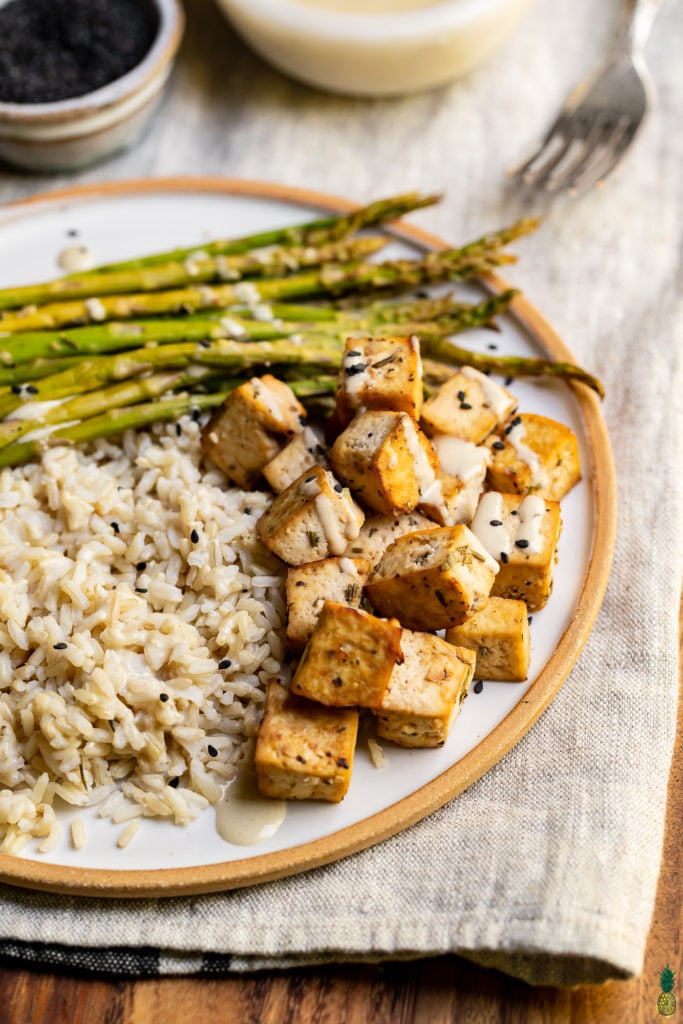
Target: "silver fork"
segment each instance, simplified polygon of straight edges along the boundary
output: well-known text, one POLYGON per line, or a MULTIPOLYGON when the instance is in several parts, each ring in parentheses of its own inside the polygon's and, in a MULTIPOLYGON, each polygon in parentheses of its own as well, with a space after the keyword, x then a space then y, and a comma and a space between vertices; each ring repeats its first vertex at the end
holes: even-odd
POLYGON ((509 173, 514 182, 550 193, 566 191, 572 194, 595 185, 600 186, 617 166, 634 139, 655 99, 655 90, 643 56, 644 48, 662 0, 627 0, 627 17, 608 60, 574 89, 534 155, 509 173))

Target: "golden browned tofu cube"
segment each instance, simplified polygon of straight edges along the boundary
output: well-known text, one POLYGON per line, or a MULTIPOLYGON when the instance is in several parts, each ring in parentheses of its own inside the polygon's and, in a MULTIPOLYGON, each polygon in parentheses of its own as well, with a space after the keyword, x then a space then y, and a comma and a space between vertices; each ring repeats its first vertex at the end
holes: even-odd
POLYGON ((508 425, 494 437, 488 439, 487 444, 491 452, 491 460, 487 474, 487 482, 490 489, 506 493, 535 494, 558 502, 581 478, 577 438, 570 428, 561 423, 536 414, 524 413, 514 417, 508 425))
POLYGON ((345 552, 350 558, 363 557, 368 559, 373 565, 377 564, 390 544, 399 537, 418 530, 432 529, 436 528, 436 524, 419 512, 415 511, 410 513, 387 515, 374 515, 366 518, 357 538, 350 542, 345 552))
POLYGON ((275 681, 267 683, 265 707, 256 742, 254 762, 259 792, 264 797, 283 799, 341 801, 347 792, 350 782, 358 725, 358 709, 329 708, 293 695, 286 688, 275 681))
POLYGON ((404 747, 417 748, 439 747, 444 744, 463 701, 467 694, 473 673, 475 656, 472 651, 451 645, 436 635, 404 630, 402 640, 403 663, 396 665, 390 679, 388 689, 376 714, 378 736, 404 747))
POLYGON ((415 419, 419 418, 423 397, 422 372, 419 341, 416 336, 404 337, 390 337, 347 338, 336 394, 336 406, 339 423, 347 425, 359 409, 384 410, 404 412, 415 419))
POLYGON ((342 555, 349 543, 357 536, 364 518, 363 512, 353 500, 349 491, 336 481, 330 472, 317 465, 307 470, 278 496, 258 521, 257 531, 262 542, 289 565, 298 565, 335 555, 342 555))
POLYGON ((486 375, 471 367, 465 366, 460 369, 439 388, 424 404, 421 417, 422 427, 429 436, 436 434, 446 434, 479 444, 500 424, 504 422, 517 407, 517 401, 513 395, 486 375))
POLYGON ((359 608, 365 583, 371 569, 371 563, 365 558, 334 557, 290 568, 287 574, 286 588, 287 620, 286 635, 291 644, 296 647, 304 646, 313 632, 323 605, 327 600, 359 608))
POLYGON ((280 493, 303 474, 308 469, 317 464, 327 468, 326 451, 319 436, 311 427, 305 426, 274 458, 263 467, 263 475, 270 486, 276 493, 280 493))
POLYGON ((400 538, 389 547, 371 576, 366 587, 371 603, 380 614, 396 616, 405 627, 418 630, 433 631, 459 624, 485 605, 499 566, 475 535, 463 524, 450 527, 412 533, 400 538))
POLYGON ((463 623, 446 631, 446 640, 458 646, 470 649, 476 656, 474 678, 496 681, 522 681, 527 679, 530 661, 530 634, 526 604, 522 601, 491 596, 486 606, 463 623))
POLYGON ((223 406, 215 412, 202 430, 202 448, 205 453, 233 482, 242 487, 252 487, 260 476, 265 465, 274 458, 291 437, 300 431, 307 414, 288 385, 267 374, 260 378, 255 377, 241 385, 229 394, 223 406))
POLYGON ((330 459, 336 475, 352 489, 357 498, 377 512, 389 514, 395 511, 410 512, 423 500, 428 500, 435 485, 438 459, 430 443, 412 418, 406 414, 383 411, 367 411, 358 414, 336 440, 330 452, 330 459))
POLYGON ((561 529, 560 503, 532 495, 524 496, 487 492, 482 497, 471 525, 472 529, 491 556, 498 560, 499 568, 491 593, 495 596, 524 600, 529 610, 538 610, 546 604, 552 590, 554 566, 557 559, 557 546, 561 529))
POLYGON ((394 665, 401 657, 401 628, 398 621, 381 619, 364 611, 328 600, 323 606, 316 625, 292 681, 292 692, 327 705, 337 707, 360 706, 376 708, 382 700, 394 665))

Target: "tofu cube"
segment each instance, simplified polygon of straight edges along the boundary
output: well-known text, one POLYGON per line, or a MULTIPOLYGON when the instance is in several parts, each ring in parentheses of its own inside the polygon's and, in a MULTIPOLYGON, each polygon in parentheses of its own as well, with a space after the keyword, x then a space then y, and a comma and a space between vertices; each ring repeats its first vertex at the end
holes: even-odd
POLYGON ((399 537, 418 530, 434 529, 436 524, 419 512, 415 511, 410 513, 387 515, 374 515, 366 518, 356 539, 350 542, 345 553, 350 558, 360 557, 367 558, 373 566, 377 564, 390 544, 399 537))
POLYGON ((581 478, 577 438, 570 428, 561 423, 536 414, 525 413, 516 416, 497 436, 488 439, 487 444, 491 452, 491 459, 487 474, 487 482, 490 489, 506 493, 535 494, 558 502, 581 478))
POLYGON ((396 616, 404 627, 415 630, 434 631, 459 624, 485 605, 498 570, 497 563, 467 526, 461 525, 407 534, 390 545, 369 580, 366 588, 372 604, 380 614, 396 616))
POLYGON ((288 385, 267 374, 260 378, 255 377, 241 385, 229 394, 223 406, 216 411, 202 430, 202 450, 223 473, 238 486, 248 488, 254 486, 264 467, 302 427, 306 412, 288 385))
POLYGON ((349 789, 359 718, 357 709, 329 708, 293 695, 275 680, 267 684, 264 712, 257 737, 254 760, 258 788, 261 796, 281 799, 341 801, 349 789))
POLYGON ((395 619, 380 619, 367 612, 328 600, 323 606, 316 625, 292 680, 292 692, 332 707, 362 706, 375 709, 380 703, 386 690, 393 667, 401 657, 401 626, 395 619))
POLYGON ((335 555, 342 555, 350 541, 357 537, 364 518, 363 512, 353 500, 349 491, 336 481, 330 472, 317 465, 307 470, 278 496, 258 521, 257 530, 262 543, 289 565, 298 565, 335 555))
POLYGON ((421 416, 421 426, 430 437, 436 434, 446 434, 479 444, 501 424, 505 422, 517 406, 517 400, 509 391, 473 367, 464 366, 443 384, 424 404, 421 416))
POLYGON ((358 498, 375 511, 386 514, 396 511, 409 513, 423 500, 428 500, 435 485, 438 459, 434 450, 413 419, 406 414, 386 411, 367 411, 358 414, 336 440, 330 452, 330 459, 336 475, 352 489, 358 498))
POLYGON ((316 625, 323 604, 328 600, 358 608, 363 594, 363 589, 371 569, 371 563, 363 558, 334 557, 290 568, 287 574, 286 588, 287 620, 286 634, 289 641, 294 647, 303 647, 308 641, 316 625))
POLYGON ((320 465, 328 469, 326 451, 317 433, 310 426, 305 426, 277 455, 263 467, 263 475, 270 486, 276 493, 281 493, 308 469, 315 465, 320 465))
POLYGON ((446 640, 462 648, 469 648, 476 656, 474 678, 496 681, 523 681, 527 679, 530 661, 530 634, 526 604, 522 601, 492 596, 485 607, 460 625, 446 631, 446 640))
POLYGON ((336 394, 336 411, 341 426, 347 425, 359 409, 386 410, 404 412, 415 419, 419 419, 423 397, 422 372, 419 340, 415 335, 407 337, 393 336, 387 337, 349 338, 346 342, 336 394))
POLYGON ((535 495, 523 496, 488 491, 482 497, 471 525, 472 530, 491 556, 497 559, 500 567, 491 591, 494 596, 523 600, 529 610, 538 610, 546 604, 552 590, 554 565, 557 559, 557 545, 561 530, 560 504, 535 495))
POLYGON ((473 673, 476 656, 471 650, 451 645, 436 635, 404 630, 402 640, 403 663, 396 665, 392 673, 387 691, 376 714, 377 732, 379 737, 393 742, 402 747, 417 748, 441 747, 445 742, 462 703, 467 694, 473 673))

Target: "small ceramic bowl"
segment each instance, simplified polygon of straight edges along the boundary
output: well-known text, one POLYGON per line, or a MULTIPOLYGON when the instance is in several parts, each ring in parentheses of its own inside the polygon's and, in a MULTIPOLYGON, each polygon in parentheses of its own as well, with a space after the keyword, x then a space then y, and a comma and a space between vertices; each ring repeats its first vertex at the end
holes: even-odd
POLYGON ((130 144, 140 134, 161 97, 163 88, 171 71, 184 29, 184 15, 178 0, 147 0, 157 11, 158 28, 155 40, 141 63, 121 77, 94 91, 74 98, 42 104, 0 103, 0 158, 19 167, 40 171, 59 171, 76 169, 95 162, 130 144))
POLYGON ((227 17, 250 46, 274 66, 297 79, 334 92, 363 96, 388 96, 416 92, 440 86, 468 72, 493 53, 519 21, 532 0, 422 0, 406 1, 405 8, 387 13, 352 13, 351 7, 363 12, 386 7, 386 3, 355 3, 344 10, 344 0, 324 0, 318 7, 314 0, 216 0, 227 17))

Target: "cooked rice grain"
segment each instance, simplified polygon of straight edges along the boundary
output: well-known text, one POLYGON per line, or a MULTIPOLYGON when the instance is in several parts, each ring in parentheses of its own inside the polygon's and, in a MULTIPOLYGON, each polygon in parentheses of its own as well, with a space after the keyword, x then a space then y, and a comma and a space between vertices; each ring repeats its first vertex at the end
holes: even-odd
MULTIPOLYGON (((51 850, 58 836, 52 804, 57 800, 76 806, 99 805, 98 813, 121 822, 137 816, 167 817, 184 826, 220 797, 222 786, 249 755, 260 718, 266 679, 282 675, 284 609, 281 566, 258 541, 254 527, 268 497, 231 488, 219 472, 201 467, 198 424, 187 417, 179 438, 172 423, 141 434, 129 430, 118 443, 101 440, 85 451, 69 447, 50 448, 39 463, 0 473, 0 788, 0 834, 3 850, 16 851, 29 836, 44 838, 41 849, 51 850)), ((71 828, 73 845, 85 840, 77 818, 71 828)))

